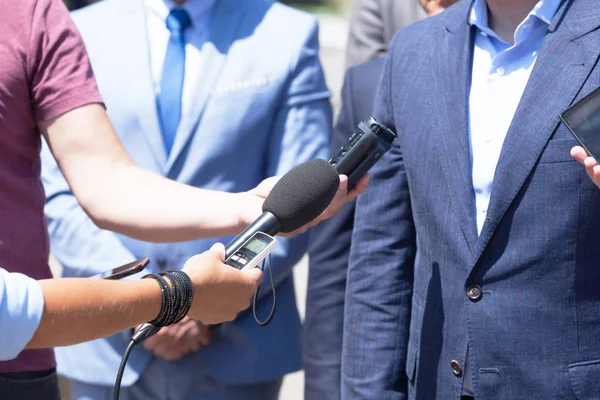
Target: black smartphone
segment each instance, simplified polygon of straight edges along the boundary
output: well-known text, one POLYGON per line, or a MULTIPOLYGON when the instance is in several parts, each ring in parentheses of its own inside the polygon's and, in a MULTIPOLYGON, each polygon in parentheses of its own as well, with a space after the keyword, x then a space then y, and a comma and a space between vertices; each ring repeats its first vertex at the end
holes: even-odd
POLYGON ((146 257, 135 261, 106 271, 90 277, 96 279, 101 279, 118 280, 135 274, 144 270, 149 263, 150 259, 146 257))
POLYGON ((561 113, 559 117, 572 134, 589 155, 593 157, 600 163, 600 87, 599 87, 561 113))

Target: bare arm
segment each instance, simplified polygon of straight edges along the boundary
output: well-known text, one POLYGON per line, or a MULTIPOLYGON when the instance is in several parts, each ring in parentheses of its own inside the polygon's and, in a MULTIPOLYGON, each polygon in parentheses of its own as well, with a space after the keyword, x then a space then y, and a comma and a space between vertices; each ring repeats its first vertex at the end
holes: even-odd
POLYGON ((147 279, 142 280, 120 281, 99 280, 79 278, 53 279, 38 281, 43 290, 45 305, 40 324, 27 348, 43 348, 69 345, 110 335, 138 324, 155 319, 160 310, 161 304, 160 288, 156 281, 147 279))
MULTIPOLYGON (((72 278, 38 281, 43 293, 44 307, 41 320, 27 348, 40 348, 69 345, 110 335, 156 318, 161 309, 161 293, 159 285, 152 279, 117 281, 72 278)), ((251 297, 262 279, 262 272, 257 268, 241 271, 223 264, 225 252, 223 244, 216 244, 211 250, 189 259, 183 269, 192 280, 194 287, 194 301, 188 315, 192 318, 208 324, 214 324, 232 320, 237 314, 249 306, 251 297)))
POLYGON ((96 104, 78 108, 52 120, 38 123, 45 136, 52 152, 73 192, 86 212, 99 227, 118 232, 137 239, 156 242, 173 242, 190 240, 205 237, 234 235, 261 213, 262 201, 261 197, 245 193, 233 194, 194 188, 166 179, 136 166, 124 150, 102 106, 96 104))

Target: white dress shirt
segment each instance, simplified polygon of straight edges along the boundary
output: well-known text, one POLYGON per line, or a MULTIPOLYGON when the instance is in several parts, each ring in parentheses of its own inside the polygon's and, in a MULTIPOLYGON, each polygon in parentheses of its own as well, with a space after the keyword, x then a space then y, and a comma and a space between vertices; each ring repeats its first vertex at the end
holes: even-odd
POLYGON ((166 19, 172 9, 181 8, 188 12, 191 20, 191 26, 187 28, 184 35, 186 46, 186 61, 184 83, 182 99, 182 120, 189 116, 192 97, 197 88, 203 84, 202 77, 203 56, 202 47, 206 41, 211 13, 215 0, 188 0, 181 6, 171 0, 145 0, 148 45, 150 56, 150 65, 154 91, 157 96, 160 92, 160 88, 163 66, 168 44, 171 34, 166 25, 166 19))

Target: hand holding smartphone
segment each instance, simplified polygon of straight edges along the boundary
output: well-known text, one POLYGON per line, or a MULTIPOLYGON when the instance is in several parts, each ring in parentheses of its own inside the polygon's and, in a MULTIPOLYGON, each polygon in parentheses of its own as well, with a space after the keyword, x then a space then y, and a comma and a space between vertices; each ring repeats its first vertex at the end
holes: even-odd
POLYGON ((559 116, 562 121, 571 133, 590 156, 594 157, 600 163, 600 87, 599 87, 564 111, 559 116))

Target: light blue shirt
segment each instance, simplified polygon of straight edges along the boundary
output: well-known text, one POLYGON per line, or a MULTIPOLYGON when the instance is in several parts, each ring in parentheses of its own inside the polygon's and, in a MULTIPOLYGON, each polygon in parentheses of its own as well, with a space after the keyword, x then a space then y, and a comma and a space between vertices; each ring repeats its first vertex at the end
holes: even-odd
POLYGON ((469 130, 472 160, 472 176, 476 199, 477 232, 481 232, 487 213, 487 209, 492 191, 494 175, 504 140, 533 68, 549 25, 562 0, 540 0, 515 31, 513 46, 506 42, 489 29, 486 0, 475 0, 470 14, 469 23, 477 28, 474 46, 471 87, 469 102, 469 130))
MULTIPOLYGON (((534 66, 540 49, 550 23, 562 0, 540 0, 517 28, 514 35, 514 46, 503 40, 488 26, 487 4, 485 0, 475 0, 469 16, 469 23, 476 28, 473 56, 472 75, 469 103, 469 133, 472 162, 472 176, 475 195, 477 226, 479 234, 484 224, 492 191, 495 172, 505 138, 534 66)), ((463 386, 463 394, 472 395, 472 377, 467 362, 465 366, 465 380, 463 386)))
POLYGON ((12 273, 0 268, 0 361, 6 361, 14 358, 22 351, 32 338, 40 323, 44 307, 44 299, 42 290, 38 282, 20 273, 12 273))

